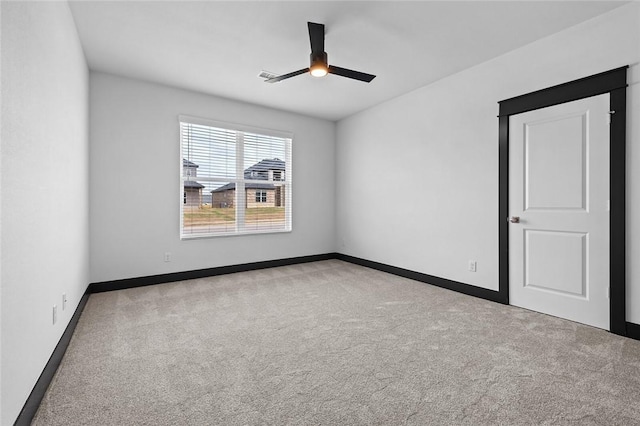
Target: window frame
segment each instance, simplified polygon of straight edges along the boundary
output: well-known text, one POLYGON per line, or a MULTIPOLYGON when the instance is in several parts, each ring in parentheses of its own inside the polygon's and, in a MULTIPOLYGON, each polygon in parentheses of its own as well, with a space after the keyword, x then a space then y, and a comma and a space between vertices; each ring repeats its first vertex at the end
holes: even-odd
POLYGON ((268 199, 268 195, 267 190, 261 189, 256 189, 255 192, 255 203, 266 203, 268 199))
POLYGON ((292 160, 293 132, 263 128, 241 124, 219 121, 186 115, 178 115, 178 124, 179 153, 178 157, 180 174, 179 185, 181 202, 179 204, 179 234, 181 240, 189 240, 205 238, 212 238, 292 232, 293 226, 292 192, 292 160), (182 202, 184 183, 188 177, 184 176, 183 161, 183 140, 182 123, 196 125, 207 126, 236 132, 236 176, 232 178, 211 178, 198 176, 196 180, 235 183, 235 198, 234 205, 236 217, 234 231, 193 234, 184 232, 184 206, 182 202), (285 138, 285 161, 286 172, 282 172, 284 179, 278 181, 272 180, 254 180, 244 177, 244 133, 270 137, 285 138), (284 197, 285 219, 284 228, 251 229, 251 223, 245 223, 245 216, 247 191, 245 185, 249 183, 273 183, 284 184, 285 190, 284 197))

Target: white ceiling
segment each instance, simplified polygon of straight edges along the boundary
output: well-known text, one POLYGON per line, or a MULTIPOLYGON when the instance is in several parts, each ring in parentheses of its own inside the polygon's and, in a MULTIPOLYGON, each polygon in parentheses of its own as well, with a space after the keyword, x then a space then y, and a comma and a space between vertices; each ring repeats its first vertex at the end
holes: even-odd
POLYGON ((173 1, 71 1, 70 5, 90 69, 121 75, 332 120, 337 120, 445 77, 620 6, 627 2, 609 1, 453 1, 265 1, 253 2, 205 1, 195 2, 173 1), (378 75, 370 84, 332 75, 319 79, 306 74, 275 84, 266 83, 256 75, 263 69, 280 75, 309 66, 310 50, 306 21, 322 23, 326 26, 326 49, 330 64, 378 75))

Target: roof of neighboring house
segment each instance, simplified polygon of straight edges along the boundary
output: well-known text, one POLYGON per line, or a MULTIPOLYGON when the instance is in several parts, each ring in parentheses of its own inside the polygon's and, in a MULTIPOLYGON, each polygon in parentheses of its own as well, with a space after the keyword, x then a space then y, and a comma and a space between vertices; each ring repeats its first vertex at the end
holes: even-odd
POLYGON ((200 166, 190 161, 183 158, 183 167, 190 167, 197 168, 200 166))
MULTIPOLYGON (((250 167, 244 170, 244 179, 263 180, 268 180, 268 170, 274 170, 285 171, 285 162, 277 158, 273 159, 264 159, 250 167)), ((272 184, 246 183, 244 188, 251 189, 273 189, 276 187, 272 184)), ((235 190, 235 183, 229 183, 211 191, 211 193, 223 192, 229 190, 235 190)))
POLYGON ((204 188, 204 185, 201 184, 195 181, 190 181, 186 180, 188 181, 184 181, 184 187, 187 188, 204 188))
POLYGON ((268 172, 270 170, 276 170, 285 171, 285 162, 277 158, 273 159, 264 159, 259 162, 248 168, 244 172, 245 178, 251 178, 252 172, 257 172, 257 176, 253 176, 253 178, 262 179, 266 180, 267 178, 264 172, 268 172))
MULTIPOLYGON (((267 189, 265 190, 271 189, 271 190, 275 189, 275 185, 271 184, 246 183, 245 186, 246 189, 267 189)), ((229 183, 221 187, 215 189, 210 192, 215 193, 222 192, 230 190, 235 190, 235 183, 229 183)))

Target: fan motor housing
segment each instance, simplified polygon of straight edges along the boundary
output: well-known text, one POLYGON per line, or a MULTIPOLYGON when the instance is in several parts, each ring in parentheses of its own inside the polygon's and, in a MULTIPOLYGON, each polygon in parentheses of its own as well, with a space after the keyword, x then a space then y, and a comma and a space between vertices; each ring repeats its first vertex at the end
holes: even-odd
POLYGON ((313 53, 313 51, 310 55, 310 68, 314 68, 314 64, 316 66, 321 65, 325 68, 328 68, 328 56, 326 52, 319 52, 313 53))

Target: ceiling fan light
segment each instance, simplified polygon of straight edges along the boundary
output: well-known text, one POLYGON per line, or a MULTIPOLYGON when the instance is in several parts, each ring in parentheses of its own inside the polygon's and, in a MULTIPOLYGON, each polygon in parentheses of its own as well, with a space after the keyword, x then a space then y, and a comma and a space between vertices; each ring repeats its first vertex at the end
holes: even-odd
POLYGON ((311 52, 310 59, 310 74, 315 77, 321 77, 326 76, 329 70, 328 63, 328 57, 325 51, 319 52, 311 52))
POLYGON ((322 64, 316 64, 310 68, 310 72, 312 76, 317 77, 322 77, 326 75, 327 75, 328 71, 327 67, 322 64))

